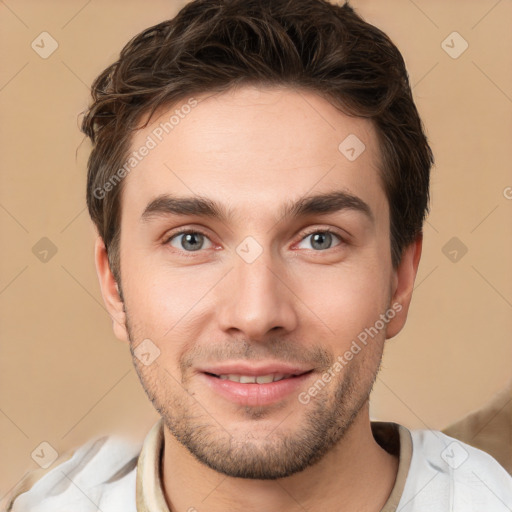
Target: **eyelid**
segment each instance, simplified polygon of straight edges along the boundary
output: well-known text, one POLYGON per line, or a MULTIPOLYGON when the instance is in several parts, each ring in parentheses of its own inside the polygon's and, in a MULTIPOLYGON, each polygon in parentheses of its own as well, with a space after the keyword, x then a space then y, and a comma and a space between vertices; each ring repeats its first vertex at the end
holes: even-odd
POLYGON ((164 236, 163 237, 163 241, 164 243, 168 243, 171 239, 182 234, 194 233, 198 233, 203 235, 204 236, 209 238, 209 235, 201 229, 200 228, 192 227, 185 227, 181 228, 177 228, 171 232, 166 232, 164 236))
MULTIPOLYGON (((315 226, 302 232, 299 240, 292 245, 295 245, 301 242, 306 238, 311 235, 319 232, 324 233, 329 233, 339 238, 340 242, 339 244, 331 248, 331 250, 340 245, 349 243, 347 242, 348 236, 340 234, 338 231, 333 228, 329 227, 315 226)), ((170 245, 170 241, 174 238, 182 234, 195 233, 201 234, 205 237, 215 246, 215 242, 212 241, 210 236, 206 232, 206 231, 198 227, 187 226, 187 227, 177 228, 169 234, 165 234, 163 238, 163 245, 170 245)), ((196 252, 202 252, 203 250, 197 251, 180 251, 186 253, 193 254, 196 252)), ((323 250, 318 252, 324 252, 323 250)))
POLYGON ((348 235, 344 235, 340 233, 337 229, 331 227, 323 226, 315 226, 310 229, 306 229, 306 230, 303 234, 301 240, 310 235, 319 232, 325 233, 326 232, 333 234, 337 236, 341 239, 343 240, 348 237, 348 235))
POLYGON ((335 246, 325 250, 326 251, 314 251, 317 252, 325 252, 331 249, 335 249, 337 247, 348 243, 347 240, 348 237, 341 234, 336 230, 332 228, 328 227, 317 227, 319 226, 307 230, 302 234, 300 240, 293 245, 295 245, 300 243, 304 241, 307 237, 317 233, 329 233, 333 235, 339 239, 339 244, 335 245, 335 246))
MULTIPOLYGON (((163 245, 169 245, 170 247, 170 242, 175 238, 181 235, 192 233, 202 234, 215 248, 215 243, 211 239, 211 238, 205 231, 200 228, 192 227, 182 227, 184 228, 179 228, 175 231, 173 231, 169 234, 166 233, 163 238, 163 245)), ((190 254, 194 254, 194 252, 202 252, 203 249, 196 251, 186 251, 178 249, 173 247, 175 250, 186 253, 190 254)))

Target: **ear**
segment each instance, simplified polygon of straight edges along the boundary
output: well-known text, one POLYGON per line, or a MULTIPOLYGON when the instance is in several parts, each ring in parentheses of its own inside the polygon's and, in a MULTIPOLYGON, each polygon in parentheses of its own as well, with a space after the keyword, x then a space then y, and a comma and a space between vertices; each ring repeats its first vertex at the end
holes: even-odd
POLYGON ((405 324, 409 308, 422 250, 423 232, 417 236, 416 240, 404 249, 401 260, 396 270, 394 270, 391 305, 396 313, 395 317, 391 319, 387 326, 386 335, 387 339, 394 337, 401 331, 405 324))
POLYGON ((129 342, 129 338, 126 326, 126 315, 124 311, 123 303, 120 297, 118 286, 111 271, 106 248, 102 238, 98 236, 95 243, 95 263, 103 300, 108 312, 112 319, 113 323, 113 330, 115 335, 119 340, 129 342))

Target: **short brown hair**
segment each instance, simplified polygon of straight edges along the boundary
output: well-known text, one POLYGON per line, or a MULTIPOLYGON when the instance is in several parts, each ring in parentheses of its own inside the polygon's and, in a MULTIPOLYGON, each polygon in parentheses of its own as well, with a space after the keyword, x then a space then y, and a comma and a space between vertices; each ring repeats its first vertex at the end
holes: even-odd
POLYGON ((122 181, 116 186, 108 186, 108 193, 98 194, 124 164, 130 149, 131 135, 146 114, 148 122, 157 109, 173 105, 192 95, 207 92, 222 92, 241 85, 257 85, 284 86, 311 91, 326 99, 346 114, 371 119, 376 127, 382 156, 381 180, 390 207, 391 259, 396 269, 403 251, 422 231, 423 222, 429 210, 429 175, 434 159, 412 96, 404 61, 399 51, 386 34, 361 18, 347 2, 341 6, 321 0, 196 0, 184 6, 175 17, 147 29, 130 40, 122 50, 118 59, 98 76, 92 86, 92 102, 82 121, 82 131, 91 139, 93 146, 88 163, 87 204, 90 215, 105 243, 114 277, 120 284, 119 240, 122 181))

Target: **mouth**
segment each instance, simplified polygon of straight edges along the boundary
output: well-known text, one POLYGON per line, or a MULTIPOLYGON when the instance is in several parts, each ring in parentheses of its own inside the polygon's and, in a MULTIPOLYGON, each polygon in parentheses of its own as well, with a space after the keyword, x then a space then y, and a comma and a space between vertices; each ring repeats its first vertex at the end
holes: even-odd
POLYGON ((242 368, 233 368, 203 369, 197 374, 214 394, 235 404, 246 406, 257 406, 268 405, 288 398, 295 393, 297 397, 301 389, 305 389, 307 382, 315 370, 311 368, 307 369, 283 367, 277 368, 250 368, 246 366, 242 368))
POLYGON ((243 384, 249 384, 253 383, 258 384, 266 384, 280 381, 286 379, 299 377, 312 372, 314 370, 310 370, 303 373, 297 374, 289 373, 285 374, 281 373, 271 373, 260 375, 227 374, 222 374, 218 375, 213 373, 205 372, 206 374, 221 380, 228 380, 232 382, 237 382, 243 384))

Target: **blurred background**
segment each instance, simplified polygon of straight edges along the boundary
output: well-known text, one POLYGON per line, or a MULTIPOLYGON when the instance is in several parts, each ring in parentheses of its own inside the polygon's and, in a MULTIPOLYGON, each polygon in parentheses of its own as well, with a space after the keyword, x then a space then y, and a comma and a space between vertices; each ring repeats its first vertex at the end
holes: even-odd
MULTIPOLYGON (((0 0, 0 166, 0 225, 3 249, 0 253, 0 500, 28 471, 39 467, 33 454, 48 442, 58 455, 99 435, 114 433, 141 440, 159 417, 144 393, 133 368, 128 346, 115 339, 99 290, 93 260, 94 231, 85 206, 86 161, 90 147, 78 130, 78 115, 88 106, 91 82, 117 55, 126 42, 142 29, 174 16, 185 1, 97 0, 0 0)), ((401 50, 408 68, 415 98, 437 161, 432 173, 432 212, 425 226, 423 253, 407 327, 387 344, 383 365, 372 394, 371 418, 401 423, 408 427, 442 429, 488 401, 509 382, 512 372, 512 143, 511 1, 487 0, 387 0, 351 0, 351 5, 369 22, 384 30, 401 50)))

